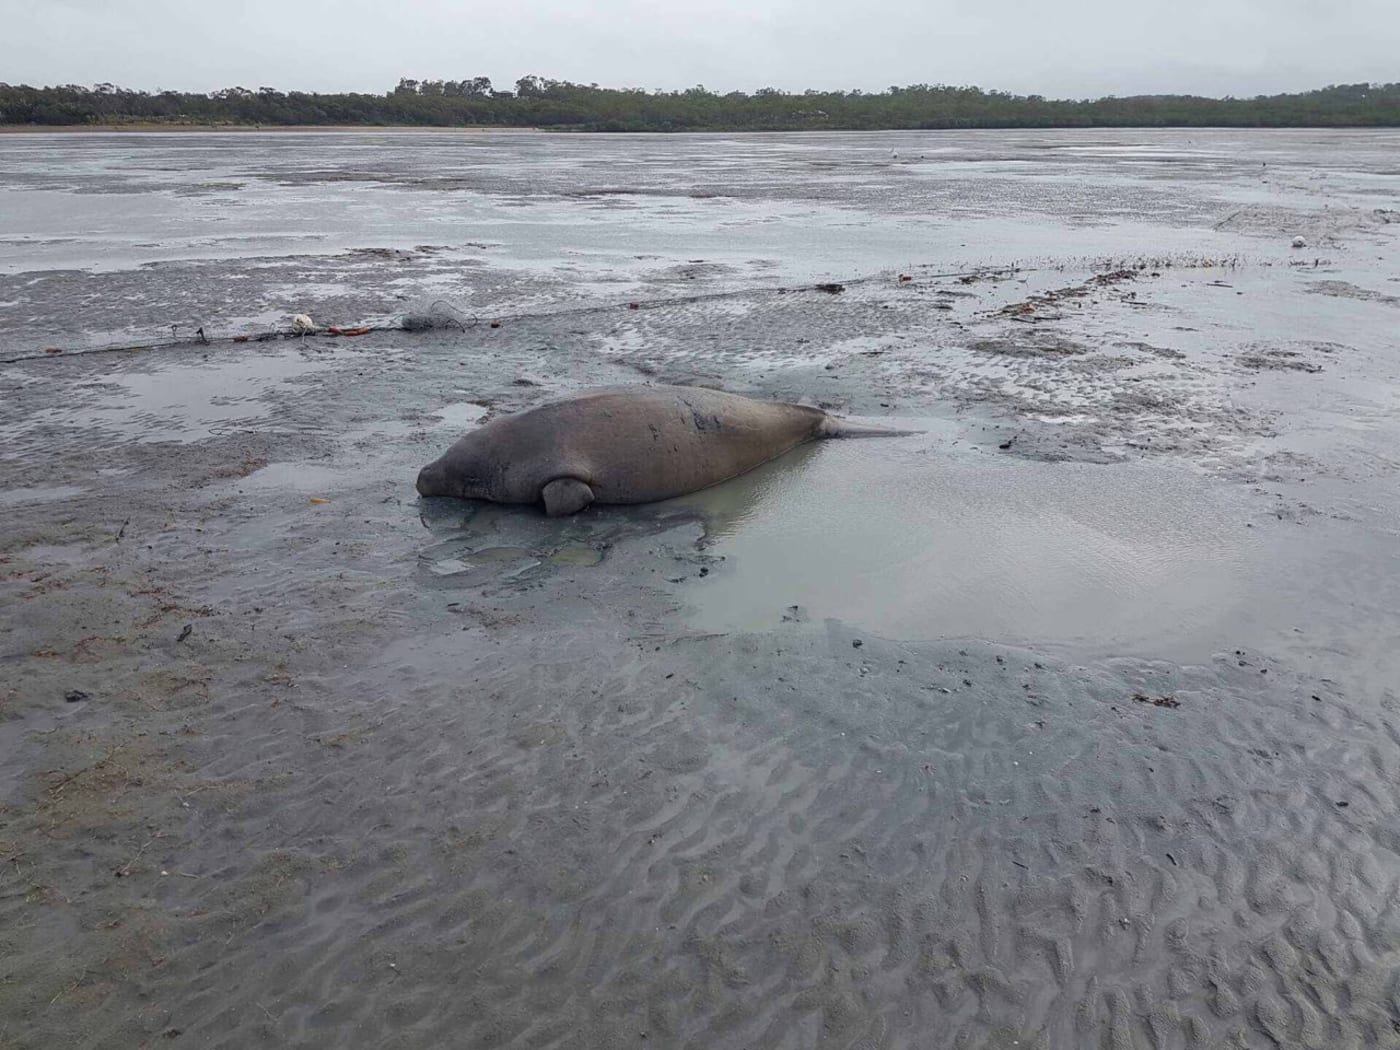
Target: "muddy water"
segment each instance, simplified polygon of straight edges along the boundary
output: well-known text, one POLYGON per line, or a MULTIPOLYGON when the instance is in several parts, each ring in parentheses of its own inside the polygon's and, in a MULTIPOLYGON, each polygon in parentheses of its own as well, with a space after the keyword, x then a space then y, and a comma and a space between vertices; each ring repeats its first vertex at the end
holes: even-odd
POLYGON ((901 1048, 905 1047, 1395 1047, 1400 797, 1400 456, 1394 133, 1129 132, 644 138, 409 134, 0 138, 0 334, 11 357, 0 376, 0 1038, 26 1050, 64 1046, 901 1048), (417 499, 414 475, 467 428, 590 385, 703 382, 923 431, 907 438, 815 444, 735 482, 654 508, 596 508, 564 522, 524 509, 417 499), (78 356, 70 350, 202 324, 216 336, 306 312, 345 323, 445 296, 465 322, 447 330, 78 356), (821 275, 846 280, 843 293, 777 289, 821 275))
POLYGON ((150 340, 168 335, 171 325, 228 332, 266 326, 313 307, 326 323, 353 324, 441 298, 482 315, 551 309, 580 297, 612 301, 857 276, 886 268, 943 270, 1172 253, 1217 258, 1244 250, 1283 263, 1293 233, 1310 234, 1323 192, 1330 207, 1357 214, 1393 202, 1391 132, 1278 132, 1250 134, 1203 130, 1190 135, 1142 131, 1131 149, 1096 133, 962 132, 671 138, 415 132, 217 135, 175 134, 7 136, 0 144, 0 320, 13 344, 36 347, 150 340), (1282 220, 1292 234, 1251 243, 1239 237, 1282 220))
POLYGON ((11 455, 28 448, 43 447, 46 432, 80 430, 108 441, 189 442, 266 423, 274 415, 275 403, 270 399, 286 380, 306 376, 327 367, 329 361, 289 352, 285 357, 263 359, 254 365, 245 359, 210 360, 206 355, 190 363, 169 362, 156 369, 96 374, 61 402, 15 419, 0 421, 0 438, 11 455))
POLYGON ((971 455, 905 438, 895 450, 833 442, 813 451, 808 462, 770 467, 758 475, 694 499, 717 536, 711 549, 728 563, 698 595, 697 625, 707 629, 760 630, 779 622, 790 605, 812 619, 835 618, 882 636, 929 639, 962 637, 1069 643, 1178 659, 1207 659, 1234 630, 1243 610, 1259 604, 1270 556, 1247 524, 1249 509, 1243 498, 1221 498, 1197 475, 1134 465, 1035 464, 989 454, 971 455))

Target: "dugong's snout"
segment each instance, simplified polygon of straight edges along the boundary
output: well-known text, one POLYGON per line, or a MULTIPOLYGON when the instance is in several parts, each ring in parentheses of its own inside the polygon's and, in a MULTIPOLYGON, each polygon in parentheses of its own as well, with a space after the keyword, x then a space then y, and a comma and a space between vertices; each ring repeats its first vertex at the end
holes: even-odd
POLYGON ((416 486, 418 493, 423 497, 438 496, 451 496, 460 495, 459 491, 454 491, 448 472, 439 460, 422 468, 417 477, 416 486))

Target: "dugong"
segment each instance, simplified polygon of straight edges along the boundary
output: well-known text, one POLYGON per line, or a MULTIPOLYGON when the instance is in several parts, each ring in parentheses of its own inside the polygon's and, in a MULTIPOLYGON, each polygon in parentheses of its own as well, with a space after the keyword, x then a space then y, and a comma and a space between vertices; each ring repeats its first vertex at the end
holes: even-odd
POLYGON ((892 436, 910 432, 851 425, 810 406, 757 400, 705 388, 656 385, 595 390, 491 421, 464 436, 418 474, 417 491, 422 495, 542 505, 549 516, 572 515, 593 503, 632 504, 663 500, 706 488, 744 473, 809 441, 827 437, 892 436))

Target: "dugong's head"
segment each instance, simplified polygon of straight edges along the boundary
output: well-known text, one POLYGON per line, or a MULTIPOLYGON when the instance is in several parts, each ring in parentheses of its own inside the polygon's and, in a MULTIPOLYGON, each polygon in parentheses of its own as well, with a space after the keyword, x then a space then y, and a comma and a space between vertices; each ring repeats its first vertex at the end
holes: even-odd
POLYGON ((445 456, 420 469, 417 479, 416 487, 419 494, 426 497, 441 496, 462 497, 462 487, 447 465, 445 456))
POLYGON ((484 462, 477 462, 482 458, 467 440, 454 446, 438 459, 424 467, 419 473, 416 485, 418 493, 423 496, 441 496, 466 499, 487 497, 487 473, 484 462))

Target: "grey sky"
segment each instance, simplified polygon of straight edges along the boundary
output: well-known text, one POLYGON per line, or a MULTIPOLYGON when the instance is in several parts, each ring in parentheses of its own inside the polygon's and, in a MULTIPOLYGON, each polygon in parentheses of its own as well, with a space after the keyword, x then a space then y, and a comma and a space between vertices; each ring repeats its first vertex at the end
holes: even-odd
POLYGON ((1400 80, 1400 0, 753 0, 705 0, 695 3, 648 0, 163 0, 0 0, 0 82, 41 84, 113 82, 130 87, 208 90, 230 86, 383 92, 402 75, 451 79, 487 74, 502 88, 526 73, 613 86, 676 88, 702 83, 713 90, 835 88, 875 90, 915 82, 969 84, 1058 97, 1161 92, 1250 95, 1348 82, 1400 80))

